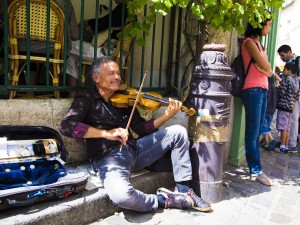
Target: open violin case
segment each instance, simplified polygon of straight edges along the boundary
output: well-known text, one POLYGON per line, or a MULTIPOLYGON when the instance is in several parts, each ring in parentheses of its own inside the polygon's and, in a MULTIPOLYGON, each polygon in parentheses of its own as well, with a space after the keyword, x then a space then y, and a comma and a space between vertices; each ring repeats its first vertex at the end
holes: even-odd
POLYGON ((42 126, 0 126, 0 211, 13 208, 30 205, 43 201, 60 198, 65 198, 74 193, 79 193, 84 190, 88 179, 88 173, 75 169, 68 169, 65 164, 67 153, 62 140, 57 131, 51 128, 42 126))

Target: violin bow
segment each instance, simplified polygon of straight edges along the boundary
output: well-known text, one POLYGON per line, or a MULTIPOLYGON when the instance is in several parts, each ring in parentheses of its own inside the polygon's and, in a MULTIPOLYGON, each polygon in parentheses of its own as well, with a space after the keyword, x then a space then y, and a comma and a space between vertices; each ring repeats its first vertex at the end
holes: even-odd
MULTIPOLYGON (((140 87, 135 100, 132 111, 131 110, 131 114, 128 121, 126 128, 126 130, 128 130, 133 116, 135 110, 139 99, 140 94, 142 90, 142 88, 144 84, 145 78, 147 74, 147 71, 145 71, 142 82, 141 83, 140 87)), ((122 146, 124 145, 121 144, 120 148, 120 152, 122 150, 122 146)))

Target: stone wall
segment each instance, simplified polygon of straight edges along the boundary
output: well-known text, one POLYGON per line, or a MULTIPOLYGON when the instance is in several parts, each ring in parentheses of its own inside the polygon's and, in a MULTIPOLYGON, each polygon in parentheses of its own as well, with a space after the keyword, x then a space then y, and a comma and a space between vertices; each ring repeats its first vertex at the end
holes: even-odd
MULTIPOLYGON (((26 125, 43 126, 47 126, 56 130, 59 132, 60 122, 70 106, 72 99, 12 99, 8 100, 0 100, 0 111, 1 125, 26 125)), ((88 160, 85 148, 83 144, 76 143, 73 139, 62 136, 65 146, 75 164, 80 164, 85 162, 88 160)))
MULTIPOLYGON (((59 132, 60 124, 62 119, 66 113, 72 103, 73 99, 10 99, 8 100, 0 100, 0 111, 1 125, 19 125, 46 126, 54 129, 59 132)), ((84 143, 78 143, 72 139, 61 135, 65 146, 70 156, 74 163, 78 165, 88 162, 88 159, 84 143)), ((164 124, 161 128, 175 124, 180 124, 188 129, 188 116, 186 116, 184 112, 178 112, 174 117, 164 124)), ((156 118, 164 113, 165 107, 164 106, 155 111, 146 111, 139 108, 138 109, 142 116, 147 120, 153 117, 156 118)))
MULTIPOLYGON (((10 99, 8 100, 0 100, 0 111, 1 125, 11 125, 46 126, 54 129, 59 132, 60 124, 62 119, 68 110, 73 100, 74 99, 10 99)), ((78 143, 71 138, 66 137, 61 134, 65 146, 72 160, 76 164, 80 164, 88 162, 88 158, 84 143, 78 143)), ((153 116, 153 112, 143 110, 138 108, 142 116, 147 120, 153 116)))

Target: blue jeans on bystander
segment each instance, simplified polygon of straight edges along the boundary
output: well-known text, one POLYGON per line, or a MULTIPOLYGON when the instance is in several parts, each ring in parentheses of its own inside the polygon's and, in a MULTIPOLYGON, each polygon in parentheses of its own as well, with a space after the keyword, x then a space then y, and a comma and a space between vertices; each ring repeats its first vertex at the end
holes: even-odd
POLYGON ((267 135, 271 130, 271 126, 270 128, 273 118, 273 114, 266 114, 265 117, 261 130, 261 134, 263 135, 267 135))
POLYGON ((245 146, 246 158, 249 169, 250 174, 256 174, 258 175, 262 173, 262 170, 260 160, 260 149, 259 138, 264 120, 266 112, 267 102, 267 90, 262 88, 250 88, 242 91, 242 101, 245 108, 246 125, 245 132, 245 146))

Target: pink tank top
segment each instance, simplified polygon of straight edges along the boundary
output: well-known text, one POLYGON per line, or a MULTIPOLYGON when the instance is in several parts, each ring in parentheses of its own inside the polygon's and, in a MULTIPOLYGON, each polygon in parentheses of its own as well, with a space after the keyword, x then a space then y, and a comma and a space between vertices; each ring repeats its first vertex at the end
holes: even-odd
MULTIPOLYGON (((257 69, 254 63, 251 63, 249 70, 244 83, 243 90, 246 89, 258 87, 266 89, 268 89, 268 80, 266 75, 257 69)), ((246 71, 249 64, 250 58, 251 60, 251 55, 250 55, 245 47, 245 43, 248 41, 254 41, 254 40, 250 38, 247 38, 243 41, 242 46, 242 54, 244 66, 245 71, 246 71)), ((259 44, 260 51, 263 55, 268 61, 268 57, 264 49, 263 50, 259 44)))

